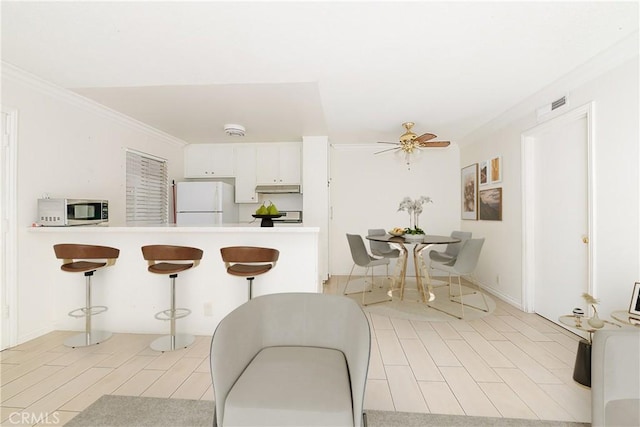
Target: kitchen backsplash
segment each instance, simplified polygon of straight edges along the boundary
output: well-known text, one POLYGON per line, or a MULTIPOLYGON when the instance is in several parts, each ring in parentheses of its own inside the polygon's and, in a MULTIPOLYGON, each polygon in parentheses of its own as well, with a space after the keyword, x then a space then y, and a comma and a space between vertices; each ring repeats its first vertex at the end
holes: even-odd
POLYGON ((264 202, 267 207, 270 201, 274 203, 279 210, 297 210, 302 211, 303 205, 303 194, 259 194, 259 203, 253 204, 239 204, 239 222, 250 222, 255 219, 250 215, 255 214, 255 210, 264 202))

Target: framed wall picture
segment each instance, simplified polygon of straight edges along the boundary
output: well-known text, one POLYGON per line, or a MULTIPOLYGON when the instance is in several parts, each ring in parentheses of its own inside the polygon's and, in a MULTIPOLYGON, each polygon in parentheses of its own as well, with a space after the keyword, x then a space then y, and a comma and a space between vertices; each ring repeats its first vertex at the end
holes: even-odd
POLYGON ((478 164, 475 163, 462 169, 461 173, 462 181, 461 179, 462 187, 461 195, 462 217, 463 220, 477 220, 478 216, 478 164))
POLYGON ((489 183, 492 184, 502 181, 502 163, 501 156, 497 156, 492 158, 489 162, 489 183))
POLYGON ((481 190, 479 193, 479 220, 487 220, 502 221, 502 188, 491 188, 493 189, 481 190))
POLYGON ((640 282, 635 282, 632 294, 629 310, 629 314, 632 316, 640 319, 640 282))
POLYGON ((489 161, 483 161, 479 163, 479 185, 482 186, 487 185, 489 182, 489 168, 488 170, 489 161))

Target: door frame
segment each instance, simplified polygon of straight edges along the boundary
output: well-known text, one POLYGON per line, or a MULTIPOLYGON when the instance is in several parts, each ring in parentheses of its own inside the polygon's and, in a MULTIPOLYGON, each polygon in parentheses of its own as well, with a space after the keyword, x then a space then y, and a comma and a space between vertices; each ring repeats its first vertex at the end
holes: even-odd
MULTIPOLYGON (((535 180, 534 173, 534 155, 533 147, 537 136, 551 129, 579 120, 586 118, 587 134, 587 207, 588 269, 587 275, 589 293, 595 296, 597 292, 597 283, 595 283, 596 235, 594 231, 596 222, 595 199, 595 192, 594 141, 595 137, 594 128, 595 103, 592 101, 538 125, 525 131, 521 134, 522 172, 521 176, 522 196, 522 306, 525 312, 534 312, 535 292, 535 258, 534 237, 535 232, 534 223, 535 206, 534 195, 535 180)), ((568 311, 573 307, 567 307, 568 311)))
POLYGON ((7 129, 2 130, 8 134, 8 138, 2 137, 2 150, 0 170, 2 175, 0 182, 1 189, 0 212, 0 221, 3 221, 1 235, 3 251, 1 260, 3 268, 0 268, 0 278, 3 295, 2 307, 0 307, 0 320, 3 337, 0 346, 2 350, 17 345, 18 316, 17 263, 17 149, 18 110, 2 107, 1 112, 7 115, 7 129), (8 331, 8 337, 4 337, 4 331, 8 331))

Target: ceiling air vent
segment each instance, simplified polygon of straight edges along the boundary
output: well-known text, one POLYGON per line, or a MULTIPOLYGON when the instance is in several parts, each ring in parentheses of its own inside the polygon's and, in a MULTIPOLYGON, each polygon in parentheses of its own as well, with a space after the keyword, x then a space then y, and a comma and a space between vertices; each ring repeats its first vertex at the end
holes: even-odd
POLYGON ((538 123, 548 118, 548 114, 555 110, 560 109, 568 105, 568 99, 566 95, 558 99, 537 109, 537 115, 538 123))
POLYGON ((566 96, 564 96, 552 102, 551 107, 551 109, 552 111, 565 105, 566 103, 566 96))

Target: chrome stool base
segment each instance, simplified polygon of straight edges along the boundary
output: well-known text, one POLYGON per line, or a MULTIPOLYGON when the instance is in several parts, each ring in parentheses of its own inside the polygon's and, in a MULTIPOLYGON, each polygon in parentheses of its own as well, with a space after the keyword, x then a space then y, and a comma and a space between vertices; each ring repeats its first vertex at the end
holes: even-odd
POLYGON ((74 348, 79 347, 84 347, 93 345, 98 344, 109 339, 112 335, 112 333, 107 331, 94 331, 88 332, 84 332, 73 336, 65 340, 64 343, 65 346, 74 348))
POLYGON ((173 351, 178 349, 185 348, 192 344, 195 340, 195 336, 186 334, 178 334, 174 336, 170 335, 163 336, 155 340, 150 344, 150 348, 156 351, 164 352, 169 351, 173 351))

